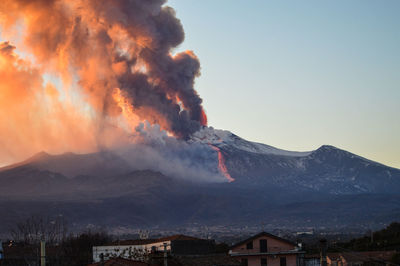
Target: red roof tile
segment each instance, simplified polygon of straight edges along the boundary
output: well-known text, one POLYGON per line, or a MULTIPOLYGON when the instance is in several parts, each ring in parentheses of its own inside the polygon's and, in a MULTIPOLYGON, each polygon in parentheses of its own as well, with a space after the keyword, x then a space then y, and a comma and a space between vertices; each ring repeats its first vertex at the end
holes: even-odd
POLYGON ((283 242, 290 244, 294 246, 296 246, 296 244, 295 243, 285 239, 271 234, 266 232, 262 232, 260 233, 255 235, 249 238, 237 243, 232 246, 231 245, 231 250, 232 249, 239 246, 244 244, 248 242, 258 238, 264 236, 270 237, 283 242))

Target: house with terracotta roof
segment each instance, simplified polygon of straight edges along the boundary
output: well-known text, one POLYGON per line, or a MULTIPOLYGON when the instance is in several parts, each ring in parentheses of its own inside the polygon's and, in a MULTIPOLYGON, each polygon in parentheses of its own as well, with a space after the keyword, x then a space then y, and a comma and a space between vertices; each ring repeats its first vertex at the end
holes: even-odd
POLYGON ((230 256, 240 259, 243 265, 254 266, 296 266, 300 265, 300 261, 302 256, 305 252, 295 243, 277 236, 265 232, 261 232, 232 246, 229 252, 230 256))
POLYGON ((119 241, 106 245, 93 247, 93 261, 96 262, 104 261, 109 259, 118 257, 128 259, 133 259, 144 260, 147 255, 151 253, 157 253, 164 252, 175 255, 200 255, 212 253, 215 251, 215 244, 214 240, 208 240, 182 235, 175 235, 156 239, 143 239, 119 241))

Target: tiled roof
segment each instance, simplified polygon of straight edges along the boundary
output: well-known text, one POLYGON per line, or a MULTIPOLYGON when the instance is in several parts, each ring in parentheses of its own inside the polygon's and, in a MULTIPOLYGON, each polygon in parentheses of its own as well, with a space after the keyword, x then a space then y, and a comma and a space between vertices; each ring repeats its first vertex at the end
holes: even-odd
POLYGON ((262 232, 260 233, 242 241, 237 243, 232 246, 231 245, 231 250, 232 249, 239 246, 244 244, 248 242, 258 238, 264 236, 276 239, 277 240, 290 244, 294 246, 296 246, 296 244, 295 243, 277 236, 271 234, 266 232, 262 232))
POLYGON ((212 266, 216 265, 225 266, 229 266, 242 265, 240 261, 237 259, 224 254, 218 255, 220 254, 214 254, 216 255, 195 256, 180 256, 182 257, 176 256, 176 260, 181 263, 181 265, 202 266, 212 266))

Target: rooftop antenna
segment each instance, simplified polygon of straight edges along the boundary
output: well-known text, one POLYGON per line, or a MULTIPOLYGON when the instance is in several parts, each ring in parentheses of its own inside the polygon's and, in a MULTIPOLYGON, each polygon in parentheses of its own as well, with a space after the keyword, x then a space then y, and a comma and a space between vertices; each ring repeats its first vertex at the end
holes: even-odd
POLYGON ((210 239, 210 235, 208 226, 205 226, 205 239, 210 239))

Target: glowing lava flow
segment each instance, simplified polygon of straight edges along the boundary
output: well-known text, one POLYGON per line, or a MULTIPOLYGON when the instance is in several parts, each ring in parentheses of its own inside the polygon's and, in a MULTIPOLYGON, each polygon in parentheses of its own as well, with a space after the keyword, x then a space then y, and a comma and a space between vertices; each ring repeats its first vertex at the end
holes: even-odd
POLYGON ((213 150, 217 151, 218 157, 218 166, 220 171, 228 180, 228 182, 232 182, 236 180, 235 179, 231 177, 231 176, 228 171, 225 164, 225 160, 219 148, 210 144, 209 145, 213 150))
POLYGON ((207 120, 207 116, 204 110, 204 108, 201 112, 201 115, 200 122, 203 126, 207 126, 208 122, 207 120))

